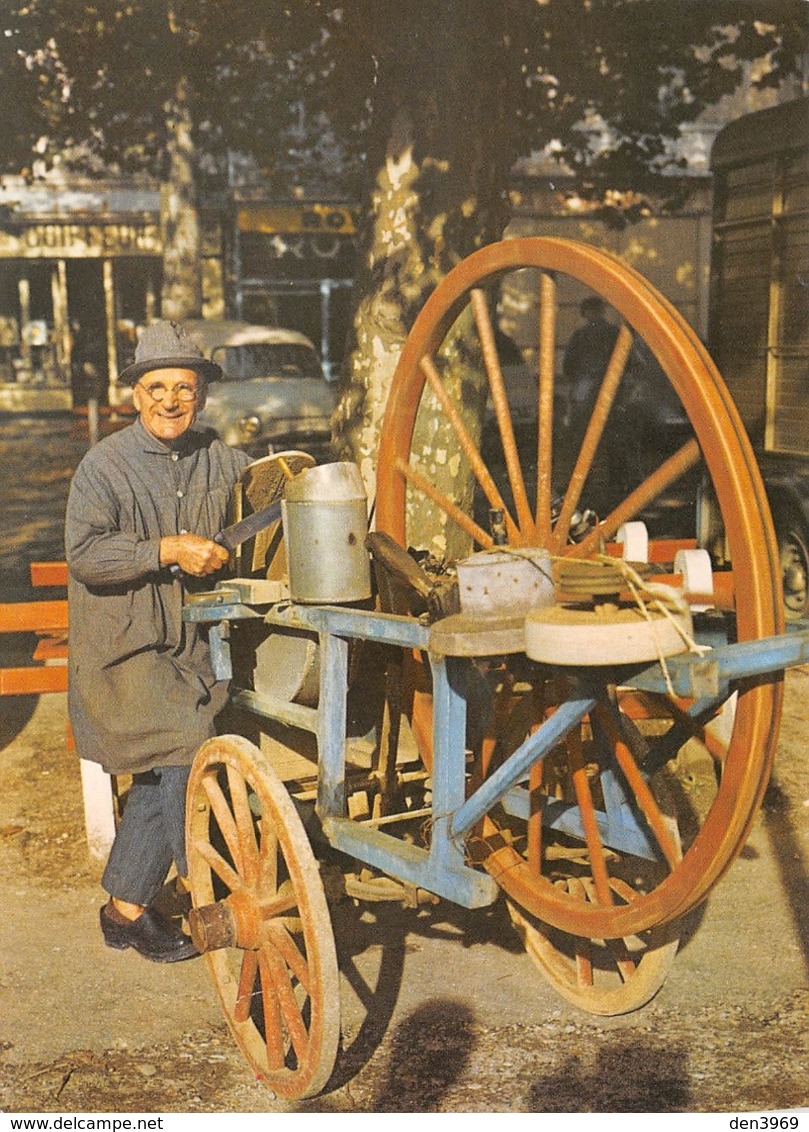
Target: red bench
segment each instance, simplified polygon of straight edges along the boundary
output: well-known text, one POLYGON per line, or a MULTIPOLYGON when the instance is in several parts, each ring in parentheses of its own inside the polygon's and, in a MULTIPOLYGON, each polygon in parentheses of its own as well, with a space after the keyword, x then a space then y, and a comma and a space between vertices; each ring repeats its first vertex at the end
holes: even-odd
MULTIPOLYGON (((66 599, 17 603, 0 603, 0 633, 34 633, 40 638, 31 658, 39 663, 35 665, 0 668, 0 695, 24 695, 67 691, 67 654, 68 611, 66 599)), ((32 586, 65 586, 67 582, 67 568, 64 562, 41 562, 30 564, 32 586)))
MULTIPOLYGON (((12 603, 0 603, 0 633, 33 633, 39 638, 31 656, 35 664, 13 667, 0 667, 0 695, 35 695, 67 691, 68 625, 68 608, 66 599, 12 603)), ((115 810, 112 780, 99 765, 80 759, 80 765, 87 837, 90 854, 100 860, 106 859, 115 832, 115 810)), ((35 587, 67 586, 67 567, 65 562, 35 562, 30 565, 31 584, 35 587)), ((72 732, 68 722, 66 736, 67 749, 75 749, 72 732)))

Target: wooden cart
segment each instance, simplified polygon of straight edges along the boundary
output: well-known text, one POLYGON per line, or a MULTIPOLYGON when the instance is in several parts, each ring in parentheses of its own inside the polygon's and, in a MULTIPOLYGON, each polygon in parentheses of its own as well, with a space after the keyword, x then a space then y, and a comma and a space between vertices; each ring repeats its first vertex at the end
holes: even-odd
POLYGON ((187 828, 194 937, 206 957, 228 1024, 247 1060, 275 1093, 292 1099, 312 1095, 327 1086, 340 1041, 339 980, 332 927, 319 859, 328 849, 330 893, 416 902, 428 894, 473 909, 503 898, 533 960, 558 991, 578 1006, 602 1015, 629 1011, 646 1003, 662 984, 677 949, 679 921, 705 898, 742 848, 768 782, 778 729, 784 668, 807 660, 807 625, 783 632, 778 550, 756 463, 732 400, 697 336, 644 278, 618 260, 591 247, 556 239, 517 239, 486 247, 458 265, 440 284, 417 318, 393 378, 379 448, 375 523, 401 548, 424 546, 407 516, 423 494, 482 551, 519 555, 543 548, 553 566, 554 606, 519 616, 429 612, 430 570, 379 568, 379 601, 360 608, 296 603, 284 597, 283 581, 235 580, 189 602, 184 616, 208 624, 219 676, 234 680, 233 702, 272 733, 261 747, 235 733, 210 740, 197 754, 189 785, 187 828), (566 290, 600 294, 621 317, 622 329, 573 459, 557 468, 566 437, 554 416, 555 342, 560 296, 566 290), (610 434, 635 337, 652 351, 687 414, 692 434, 631 485, 616 473, 610 434), (492 289, 517 270, 538 296, 539 344, 532 446, 518 429, 494 341, 492 289), (496 469, 442 381, 456 339, 476 337, 493 407, 496 469), (691 538, 669 536, 664 502, 707 478, 718 503, 731 554, 718 570, 691 538), (437 488, 418 436, 425 415, 467 460, 476 488, 464 504, 437 488), (700 813, 683 813, 675 769, 685 751, 707 769, 711 799, 700 813), (607 462, 607 503, 588 521, 588 499, 602 460, 607 462), (378 695, 377 726, 357 735, 356 717, 378 695), (490 510, 503 513, 504 549, 481 517, 490 510), (634 523, 651 515, 647 548, 639 562, 634 523), (662 645, 659 630, 679 618, 678 643, 662 645), (334 859, 344 862, 343 883, 334 885, 334 859))

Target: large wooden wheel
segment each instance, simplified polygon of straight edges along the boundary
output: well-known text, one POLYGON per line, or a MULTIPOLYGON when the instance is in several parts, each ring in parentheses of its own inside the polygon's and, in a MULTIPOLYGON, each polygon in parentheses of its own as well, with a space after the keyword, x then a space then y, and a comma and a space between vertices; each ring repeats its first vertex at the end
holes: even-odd
POLYGON ((190 916, 192 935, 205 958, 224 1013, 235 1040, 257 1075, 279 1096, 294 1099, 314 1095, 325 1086, 335 1062, 340 1030, 339 981, 333 933, 318 867, 300 819, 285 788, 259 749, 241 737, 230 735, 208 740, 197 754, 189 780, 186 828, 190 885, 194 908, 190 916))
MULTIPOLYGON (((505 509, 508 540, 512 546, 542 546, 558 557, 594 557, 626 522, 646 515, 702 466, 716 494, 733 570, 713 579, 737 640, 754 640, 781 630, 780 566, 769 511, 758 471, 738 413, 706 350, 675 309, 638 273, 605 252, 565 240, 537 238, 506 241, 480 250, 458 265, 436 289, 415 321, 393 379, 380 438, 376 509, 378 526, 404 546, 423 547, 419 531, 409 529, 407 517, 413 493, 423 493, 481 549, 493 544, 480 515, 487 507, 505 509), (564 460, 564 433, 554 407, 556 332, 562 294, 569 305, 588 291, 603 297, 624 322, 590 414, 577 431, 578 452, 564 460), (626 468, 616 477, 611 431, 635 338, 642 339, 686 413, 693 434, 675 451, 627 483, 626 468), (516 271, 535 273, 539 308, 539 344, 532 449, 520 445, 497 347, 486 289, 516 271), (507 485, 491 467, 442 386, 443 348, 456 334, 462 318, 476 327, 496 420, 507 485), (444 417, 475 478, 478 503, 462 504, 433 487, 430 471, 413 451, 417 414, 426 397, 424 417, 444 417), (598 494, 599 525, 573 542, 572 533, 593 489, 598 494)), ((616 688, 616 674, 605 667, 588 684, 599 705, 555 750, 579 833, 544 831, 535 800, 553 801, 559 778, 537 763, 524 785, 527 813, 503 815, 497 806, 488 815, 475 853, 519 908, 561 931, 585 938, 624 939, 682 916, 704 898, 741 849, 768 780, 777 734, 781 697, 780 681, 772 676, 741 682, 729 739, 718 741, 706 733, 703 725, 720 704, 683 702, 670 695, 639 699, 616 688), (649 786, 650 776, 695 741, 710 753, 715 779, 714 800, 678 853, 649 786), (632 880, 632 852, 615 853, 603 839, 606 799, 616 799, 640 819, 659 867, 653 880, 632 880), (551 861, 549 849, 560 841, 581 845, 595 898, 584 901, 571 891, 570 873, 551 861), (643 743, 626 744, 620 716, 636 717, 643 743)), ((507 661, 491 678, 494 727, 483 762, 493 766, 508 748, 513 714, 528 692, 535 716, 524 721, 529 731, 574 696, 575 679, 561 678, 552 666, 532 664, 507 661)), ((414 695, 414 729, 429 761, 429 704, 422 689, 414 695)), ((652 538, 649 557, 665 570, 668 539, 652 538)))

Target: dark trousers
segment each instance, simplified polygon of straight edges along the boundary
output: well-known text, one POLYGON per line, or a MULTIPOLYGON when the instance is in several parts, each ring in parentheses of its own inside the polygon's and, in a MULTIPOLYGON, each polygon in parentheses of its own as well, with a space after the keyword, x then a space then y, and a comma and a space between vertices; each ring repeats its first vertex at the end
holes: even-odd
POLYGON ((147 905, 158 896, 173 861, 180 876, 187 876, 184 829, 185 815, 185 796, 190 767, 170 766, 135 775, 102 879, 102 886, 112 896, 129 903, 147 905))

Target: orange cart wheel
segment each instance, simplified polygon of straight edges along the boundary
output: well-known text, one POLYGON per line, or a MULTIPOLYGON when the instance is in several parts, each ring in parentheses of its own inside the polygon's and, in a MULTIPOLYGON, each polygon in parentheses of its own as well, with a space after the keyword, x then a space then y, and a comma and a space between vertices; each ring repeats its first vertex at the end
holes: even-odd
POLYGON ((288 792, 260 750, 242 737, 227 735, 206 741, 196 756, 189 781, 186 830, 190 885, 194 907, 190 917, 192 936, 204 954, 225 1017, 239 1047, 256 1074, 279 1096, 293 1100, 314 1095, 324 1088, 335 1063, 340 1027, 339 980, 333 932, 318 867, 302 824, 288 792))
MULTIPOLYGON (((713 486, 733 568, 713 577, 735 639, 748 642, 782 630, 779 557, 766 498, 750 445, 729 393, 699 339, 675 309, 641 275, 616 258, 595 248, 562 239, 528 238, 500 242, 471 255, 446 276, 422 309, 406 342, 392 382, 382 428, 377 473, 377 525, 404 546, 424 545, 407 523, 413 493, 428 494, 438 510, 464 530, 478 549, 493 544, 481 515, 488 508, 503 508, 510 545, 545 547, 556 558, 595 558, 625 523, 656 511, 659 520, 679 486, 704 474, 713 486), (559 312, 589 291, 601 296, 623 320, 613 353, 589 416, 576 434, 576 451, 564 451, 568 433, 555 408, 555 342, 559 312), (638 338, 655 359, 667 388, 676 395, 692 433, 650 467, 616 471, 614 433, 638 338), (499 359, 487 291, 519 271, 522 281, 533 276, 539 311, 539 346, 529 444, 525 443, 524 384, 519 415, 510 402, 509 382, 499 359), (456 336, 460 320, 476 328, 496 421, 496 444, 476 445, 442 387, 443 347, 456 336), (417 412, 427 397, 426 413, 444 414, 476 481, 477 502, 465 507, 435 489, 413 446, 417 412), (598 523, 589 530, 580 524, 587 511, 597 510, 598 523)), ((525 786, 531 796, 553 801, 557 789, 578 814, 578 834, 557 835, 533 818, 493 808, 476 840, 475 855, 521 911, 562 932, 586 939, 626 939, 677 919, 703 900, 742 848, 767 783, 777 735, 781 700, 781 681, 772 675, 740 682, 731 725, 720 739, 707 734, 703 715, 690 720, 687 704, 668 696, 652 697, 637 715, 640 740, 628 745, 622 731, 623 703, 637 698, 617 690, 607 663, 597 712, 549 756, 550 775, 537 764, 525 786), (715 779, 712 803, 676 849, 649 785, 649 768, 667 765, 695 742, 709 754, 715 779), (651 882, 643 869, 633 881, 632 853, 614 853, 599 834, 605 799, 618 781, 622 804, 642 818, 658 867, 651 882), (561 840, 584 849, 580 862, 594 886, 592 899, 581 900, 548 851, 561 840)), ((494 725, 481 766, 493 766, 513 744, 506 737, 525 697, 533 706, 522 723, 528 731, 571 696, 570 681, 549 663, 533 664, 509 657, 491 675, 494 725)), ((673 542, 653 534, 648 552, 657 569, 673 574, 673 542)), ((417 730, 430 763, 422 701, 417 730)))

